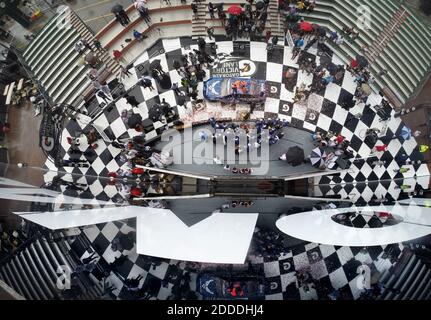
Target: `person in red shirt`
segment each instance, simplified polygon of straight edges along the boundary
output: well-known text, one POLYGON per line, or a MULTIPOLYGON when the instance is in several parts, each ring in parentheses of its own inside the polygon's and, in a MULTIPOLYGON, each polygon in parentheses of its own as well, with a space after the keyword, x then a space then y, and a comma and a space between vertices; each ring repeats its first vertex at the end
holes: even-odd
POLYGON ((385 152, 387 151, 387 147, 389 147, 385 144, 380 146, 375 146, 375 151, 380 152, 385 152))
POLYGON ((140 188, 132 187, 130 190, 130 195, 134 197, 141 197, 143 193, 141 189, 140 188))
POLYGON ((357 60, 355 59, 354 58, 351 62, 350 66, 350 70, 355 72, 359 68, 359 64, 357 60))
POLYGON ((115 178, 118 178, 118 176, 117 172, 109 172, 108 175, 109 177, 117 179, 115 178))
POLYGON ((132 170, 132 174, 136 175, 140 175, 144 174, 144 169, 142 168, 133 168, 132 170))
POLYGON ((123 59, 122 53, 118 50, 113 50, 113 55, 115 60, 125 62, 124 57, 123 59))
POLYGON ((392 214, 389 212, 378 212, 379 219, 380 218, 388 218, 392 217, 392 214))
POLYGON ((345 138, 341 135, 338 135, 336 138, 337 144, 340 145, 343 143, 345 138))

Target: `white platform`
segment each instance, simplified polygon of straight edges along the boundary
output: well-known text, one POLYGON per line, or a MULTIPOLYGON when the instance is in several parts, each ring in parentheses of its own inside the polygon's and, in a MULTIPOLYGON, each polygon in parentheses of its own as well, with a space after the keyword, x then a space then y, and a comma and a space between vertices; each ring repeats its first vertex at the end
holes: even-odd
POLYGON ((384 245, 411 240, 425 236, 431 233, 431 208, 420 207, 412 205, 408 206, 394 205, 396 206, 380 206, 334 209, 305 212, 282 217, 275 223, 279 230, 288 235, 302 240, 321 244, 341 246, 356 246, 360 247, 384 245), (393 226, 388 226, 381 228, 355 228, 342 225, 331 219, 331 217, 339 214, 350 212, 362 213, 369 215, 375 212, 387 212, 395 214, 403 219, 403 222, 393 226))
POLYGON ((54 230, 78 227, 133 218, 137 217, 136 241, 138 254, 185 261, 193 261, 207 263, 243 264, 246 258, 257 220, 259 214, 231 214, 221 213, 215 214, 204 220, 189 227, 185 224, 170 210, 131 206, 116 208, 104 208, 84 210, 75 210, 56 212, 30 213, 17 213, 23 218, 50 229, 54 230))
POLYGON ((259 214, 240 214, 222 213, 214 214, 208 218, 190 227, 186 225, 174 214, 169 210, 163 210, 163 212, 154 212, 138 216, 137 223, 137 252, 141 254, 186 261, 192 261, 208 263, 244 264, 257 220, 259 214))
POLYGON ((33 213, 16 213, 21 217, 52 230, 57 230, 84 226, 133 218, 138 214, 137 210, 130 210, 137 207, 121 207, 119 208, 115 207, 113 208, 101 208, 85 210, 75 210, 51 212, 33 213))

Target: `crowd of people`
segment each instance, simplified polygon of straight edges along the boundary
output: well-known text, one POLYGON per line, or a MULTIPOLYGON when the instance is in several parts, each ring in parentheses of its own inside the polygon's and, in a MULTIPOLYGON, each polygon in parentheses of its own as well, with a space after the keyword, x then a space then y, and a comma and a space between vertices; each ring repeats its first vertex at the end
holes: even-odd
MULTIPOLYGON (((209 122, 214 131, 213 130, 212 140, 215 144, 219 141, 225 145, 234 142, 236 147, 237 154, 240 154, 244 152, 248 152, 253 149, 259 149, 263 143, 269 143, 267 144, 272 145, 283 138, 284 134, 283 130, 290 124, 287 121, 278 119, 262 119, 252 123, 240 123, 242 124, 232 123, 228 124, 225 122, 219 122, 214 118, 210 118, 209 122), (245 142, 244 137, 248 137, 245 142), (268 130, 267 133, 263 130, 268 130)), ((208 140, 208 137, 203 133, 201 140, 208 140)))
MULTIPOLYGON (((341 45, 344 38, 334 31, 327 34, 327 29, 318 25, 313 24, 311 29, 303 30, 301 24, 305 22, 301 17, 302 12, 315 10, 316 1, 301 1, 279 0, 279 11, 286 17, 286 31, 290 31, 293 37, 294 46, 292 58, 298 61, 299 69, 304 71, 309 75, 313 75, 313 82, 308 86, 303 83, 295 87, 296 71, 290 68, 285 75, 285 87, 294 85, 294 103, 306 102, 313 93, 322 93, 329 84, 342 80, 346 70, 354 73, 357 89, 354 98, 347 97, 345 101, 341 101, 340 105, 347 110, 352 108, 359 103, 366 103, 371 92, 370 87, 376 79, 371 75, 368 62, 364 57, 360 56, 352 60, 349 66, 336 65, 326 58, 323 53, 319 64, 306 52, 314 43, 322 44, 328 41, 341 45)), ((198 38, 198 49, 194 49, 180 57, 174 57, 173 65, 181 78, 181 83, 172 83, 171 88, 175 93, 179 106, 186 107, 187 95, 193 103, 199 102, 198 84, 206 78, 206 68, 212 65, 214 60, 207 52, 205 39, 198 38)), ((268 13, 269 0, 259 1, 248 0, 236 14, 232 12, 227 15, 223 4, 208 2, 208 9, 211 19, 221 19, 226 28, 227 34, 234 38, 253 34, 252 30, 263 33, 268 13)), ((209 119, 214 131, 212 138, 213 142, 222 141, 225 145, 230 139, 236 143, 236 150, 238 154, 254 148, 259 148, 263 138, 271 145, 283 137, 282 129, 286 124, 278 120, 261 120, 256 122, 257 130, 269 128, 269 137, 263 137, 258 134, 255 138, 249 135, 246 144, 240 146, 240 140, 237 132, 242 129, 240 125, 216 123, 215 119, 209 119)), ((331 155, 350 160, 354 155, 349 142, 340 134, 316 132, 312 137, 317 147, 334 149, 331 155)), ((154 90, 154 82, 162 83, 168 75, 166 71, 160 66, 151 66, 151 71, 140 78, 138 84, 147 89, 154 90)), ((158 106, 164 112, 152 120, 166 123, 178 117, 172 106, 164 101, 158 106)), ((148 14, 147 4, 145 0, 134 1, 134 5, 144 20, 148 14)), ((98 95, 108 103, 112 101, 106 84, 99 84, 98 95)), ((277 46, 278 38, 267 31, 264 38, 268 43, 268 51, 277 46)), ((359 36, 359 32, 354 28, 345 27, 342 34, 351 40, 355 40, 359 36)), ((124 156, 128 161, 135 158, 148 163, 148 154, 145 160, 139 153, 129 149, 124 156)), ((234 174, 251 174, 252 168, 241 168, 225 166, 225 169, 230 171, 234 174)), ((120 23, 128 24, 124 10, 117 10, 116 16, 120 23)), ((135 108, 140 104, 133 96, 125 95, 127 102, 135 108)), ((387 149, 386 145, 375 145, 374 151, 383 153, 387 149)), ((126 111, 122 115, 125 124, 133 113, 126 111)), ((144 125, 137 124, 134 129, 140 132, 144 132, 144 125)), ((131 75, 126 68, 122 66, 122 73, 126 76, 131 75)), ((202 131, 201 139, 206 141, 210 138, 202 131)), ((196 12, 198 1, 194 1, 191 8, 196 12)), ((379 107, 384 108, 388 101, 384 100, 379 107)), ((210 39, 214 31, 211 27, 208 33, 210 39)), ((140 34, 135 30, 136 38, 142 39, 140 34)), ((215 158, 213 162, 221 164, 220 159, 215 158)), ((83 50, 86 46, 84 41, 79 50, 83 50)), ((383 76, 387 74, 384 69, 379 76, 383 76)))
POLYGON ((258 228, 256 227, 253 238, 253 243, 251 248, 251 254, 258 257, 262 257, 268 260, 277 260, 282 254, 285 250, 285 246, 281 234, 273 230, 269 229, 258 228))
MULTIPOLYGON (((178 83, 173 83, 172 88, 177 96, 186 95, 193 101, 198 100, 198 84, 204 81, 207 75, 205 69, 211 66, 214 60, 207 52, 205 38, 199 37, 197 41, 198 45, 198 49, 191 50, 188 54, 184 54, 183 56, 174 58, 173 62, 173 66, 181 78, 181 85, 185 90, 184 94, 179 88, 180 87, 178 83)), ((184 105, 185 100, 181 99, 184 105)))
POLYGON ((246 4, 242 5, 242 12, 238 14, 231 14, 227 17, 223 10, 223 5, 216 6, 218 18, 222 20, 222 24, 225 28, 226 34, 234 40, 240 37, 248 38, 262 34, 266 27, 268 15, 269 0, 257 1, 253 7, 254 0, 249 0, 246 4))
POLYGON ((301 0, 297 1, 298 0, 278 0, 278 10, 285 13, 286 14, 299 14, 303 12, 313 12, 316 5, 316 1, 314 0, 304 0, 306 1, 301 0))

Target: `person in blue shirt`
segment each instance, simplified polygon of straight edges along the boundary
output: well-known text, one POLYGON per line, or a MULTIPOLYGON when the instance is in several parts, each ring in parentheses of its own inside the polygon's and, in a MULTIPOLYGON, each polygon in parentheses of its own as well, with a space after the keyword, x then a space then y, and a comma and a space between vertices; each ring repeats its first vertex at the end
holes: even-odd
POLYGON ((327 85, 333 82, 334 81, 334 77, 331 75, 328 76, 324 78, 323 78, 325 85, 327 85))
POLYGON ((300 38, 295 41, 295 47, 299 48, 303 48, 302 47, 304 44, 304 40, 302 37, 300 38))
POLYGON ((134 38, 140 42, 142 42, 144 39, 143 35, 141 35, 143 34, 137 31, 138 30, 133 30, 133 34, 134 38))
POLYGON ((299 54, 304 44, 304 40, 303 37, 301 37, 294 42, 294 47, 293 51, 292 60, 294 60, 299 54))
POLYGON ((336 31, 334 31, 330 33, 330 41, 331 41, 335 42, 338 38, 338 35, 336 31))

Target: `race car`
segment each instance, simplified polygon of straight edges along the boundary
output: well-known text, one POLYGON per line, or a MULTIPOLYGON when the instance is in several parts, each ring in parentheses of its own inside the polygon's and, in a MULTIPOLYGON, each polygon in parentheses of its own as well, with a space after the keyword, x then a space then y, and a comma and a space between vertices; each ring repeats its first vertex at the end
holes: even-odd
POLYGON ((264 279, 257 277, 249 277, 245 276, 231 277, 218 277, 213 274, 205 273, 199 275, 197 281, 197 291, 202 295, 203 299, 210 300, 218 299, 227 300, 246 300, 250 299, 253 300, 264 299, 265 295, 264 279))
POLYGON ((204 82, 204 86, 203 93, 206 100, 213 101, 220 101, 228 103, 233 102, 256 103, 264 103, 266 99, 268 92, 266 81, 246 78, 211 78, 204 82))

